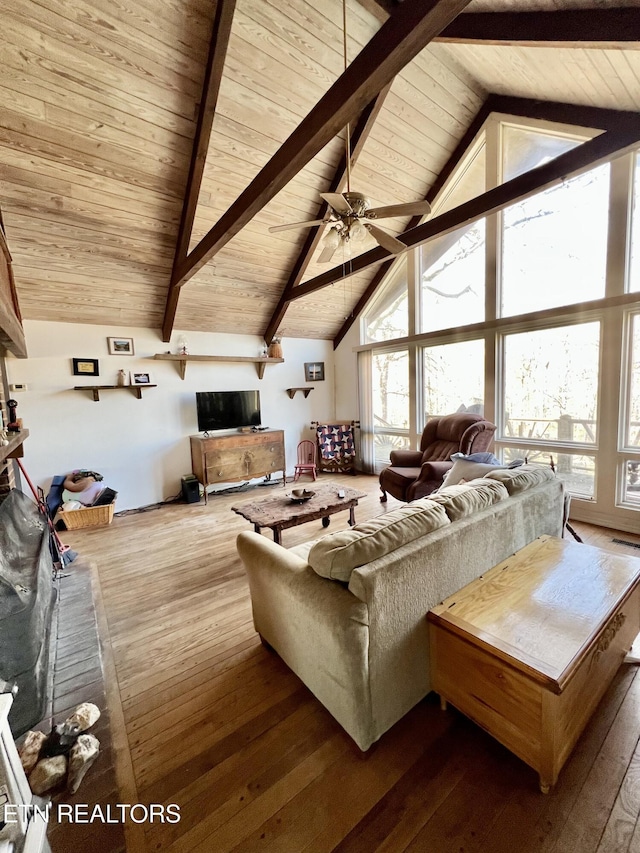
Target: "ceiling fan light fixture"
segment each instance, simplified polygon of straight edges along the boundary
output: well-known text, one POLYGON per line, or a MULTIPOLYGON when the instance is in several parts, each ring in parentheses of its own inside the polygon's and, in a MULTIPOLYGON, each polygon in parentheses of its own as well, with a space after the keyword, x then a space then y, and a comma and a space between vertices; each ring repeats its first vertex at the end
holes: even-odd
POLYGON ((367 235, 367 231, 364 225, 357 219, 352 222, 349 228, 349 239, 355 243, 362 242, 367 235))
POLYGON ((327 249, 335 249, 339 246, 341 241, 341 237, 338 228, 335 226, 329 229, 323 241, 323 247, 327 249))

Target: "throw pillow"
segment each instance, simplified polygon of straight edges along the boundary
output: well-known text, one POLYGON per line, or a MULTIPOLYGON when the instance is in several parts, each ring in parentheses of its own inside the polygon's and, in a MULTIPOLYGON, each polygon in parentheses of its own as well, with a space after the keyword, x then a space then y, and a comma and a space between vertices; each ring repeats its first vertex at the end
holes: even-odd
POLYGON ((446 474, 443 482, 438 491, 446 487, 455 485, 486 476, 488 473, 497 469, 506 469, 507 466, 500 463, 490 463, 471 461, 467 456, 460 459, 456 459, 453 466, 446 474))

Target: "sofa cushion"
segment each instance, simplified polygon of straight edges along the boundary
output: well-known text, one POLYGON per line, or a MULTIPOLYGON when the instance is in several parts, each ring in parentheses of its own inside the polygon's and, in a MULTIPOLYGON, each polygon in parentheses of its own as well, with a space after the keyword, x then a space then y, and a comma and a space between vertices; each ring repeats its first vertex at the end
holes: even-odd
POLYGON ((487 479, 495 480, 504 484, 510 495, 514 495, 533 487, 541 483, 554 479, 555 475, 551 468, 544 466, 525 465, 515 469, 505 470, 496 470, 491 472, 486 475, 487 479))
POLYGON ((509 497, 509 493, 503 484, 489 479, 476 479, 468 483, 449 486, 441 489, 437 492, 430 495, 430 500, 443 506, 449 518, 452 522, 465 517, 488 507, 500 501, 509 497))
POLYGON ((309 551, 308 561, 313 570, 322 577, 348 582, 353 569, 362 566, 387 554, 408 543, 450 523, 444 508, 428 499, 422 499, 356 525, 351 529, 330 534, 317 541, 309 551))

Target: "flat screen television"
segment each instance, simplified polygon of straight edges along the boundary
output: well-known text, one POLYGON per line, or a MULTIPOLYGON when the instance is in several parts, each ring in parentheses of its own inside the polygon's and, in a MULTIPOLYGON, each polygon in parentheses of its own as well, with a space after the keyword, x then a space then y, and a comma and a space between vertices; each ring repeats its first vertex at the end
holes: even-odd
POLYGON ((259 426, 261 422, 260 401, 259 391, 220 391, 196 392, 198 431, 205 432, 251 426, 259 426))

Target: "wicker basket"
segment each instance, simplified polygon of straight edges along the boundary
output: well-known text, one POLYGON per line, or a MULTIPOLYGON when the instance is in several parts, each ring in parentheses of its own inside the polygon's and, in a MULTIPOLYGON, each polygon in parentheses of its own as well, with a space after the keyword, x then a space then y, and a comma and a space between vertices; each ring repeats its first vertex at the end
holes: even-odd
POLYGON ((105 526, 109 525, 113 520, 115 505, 113 501, 111 504, 74 510, 64 511, 60 510, 57 517, 62 520, 68 530, 105 526))

